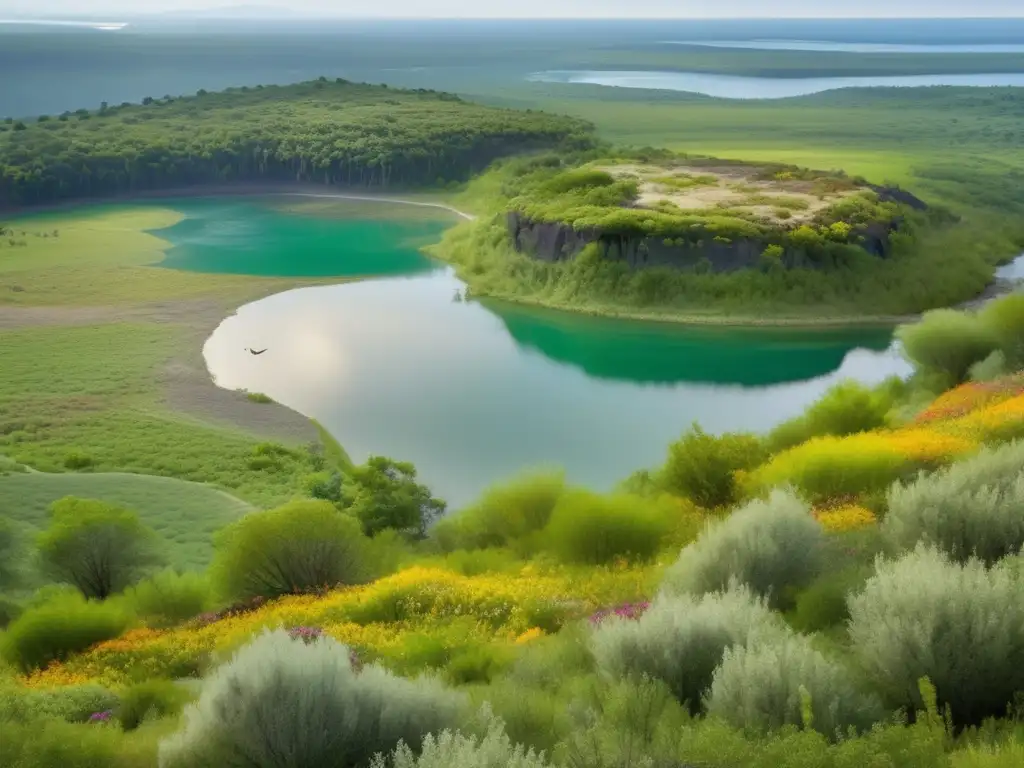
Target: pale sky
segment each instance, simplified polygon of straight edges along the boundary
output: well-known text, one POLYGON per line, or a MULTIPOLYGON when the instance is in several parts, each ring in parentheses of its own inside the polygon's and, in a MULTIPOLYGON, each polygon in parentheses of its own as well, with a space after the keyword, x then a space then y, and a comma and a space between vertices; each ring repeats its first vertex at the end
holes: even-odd
POLYGON ((375 0, 369 4, 364 0, 30 0, 0 0, 0 17, 59 16, 66 18, 108 16, 115 22, 117 16, 154 12, 211 9, 235 5, 276 7, 283 10, 283 14, 352 17, 528 17, 722 18, 785 17, 1016 17, 1024 15, 1024 0, 528 0, 375 0))

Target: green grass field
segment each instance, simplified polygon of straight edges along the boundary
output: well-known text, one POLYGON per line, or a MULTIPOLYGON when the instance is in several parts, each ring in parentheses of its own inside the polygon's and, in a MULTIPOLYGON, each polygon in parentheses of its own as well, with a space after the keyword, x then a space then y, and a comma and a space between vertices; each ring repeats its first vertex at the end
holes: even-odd
POLYGON ((28 473, 0 477, 0 515, 8 517, 22 526, 25 533, 30 535, 46 528, 49 508, 54 501, 67 496, 100 500, 130 509, 138 513, 142 521, 157 532, 165 542, 169 564, 177 568, 199 570, 208 565, 211 559, 213 534, 251 509, 245 502, 207 486, 168 478, 121 474, 58 474, 28 473))
POLYGON ((303 443, 317 440, 317 428, 277 405, 249 402, 243 394, 216 390, 200 357, 203 340, 219 321, 241 303, 295 285, 297 281, 177 272, 156 266, 169 244, 147 231, 171 225, 181 217, 170 208, 101 206, 69 212, 39 214, 5 224, 10 231, 0 249, 0 434, 0 455, 43 471, 119 471, 181 478, 230 490, 254 504, 270 506, 290 499, 300 488, 303 472, 311 470, 313 458, 303 443), (263 443, 288 445, 287 449, 266 448, 263 443))
MULTIPOLYGON (((222 301, 251 294, 260 279, 228 275, 209 275, 164 269, 158 266, 170 244, 152 233, 177 223, 182 216, 172 209, 154 206, 92 206, 67 212, 38 214, 16 219, 0 219, 0 226, 5 226, 10 232, 0 239, 0 306, 36 306, 125 307, 150 302, 192 298, 216 298, 222 301)), ((284 281, 262 280, 270 287, 284 281)))
MULTIPOLYGON (((260 458, 265 452, 259 439, 240 428, 175 411, 164 404, 159 370, 185 341, 173 325, 150 323, 112 323, 98 326, 28 328, 0 333, 0 356, 4 361, 4 374, 0 384, 0 451, 18 462, 49 473, 77 469, 106 472, 121 471, 176 477, 229 489, 254 504, 271 505, 286 500, 299 490, 302 470, 311 471, 311 456, 304 447, 294 445, 267 462, 260 458)), ((275 407, 251 402, 254 411, 275 407)))

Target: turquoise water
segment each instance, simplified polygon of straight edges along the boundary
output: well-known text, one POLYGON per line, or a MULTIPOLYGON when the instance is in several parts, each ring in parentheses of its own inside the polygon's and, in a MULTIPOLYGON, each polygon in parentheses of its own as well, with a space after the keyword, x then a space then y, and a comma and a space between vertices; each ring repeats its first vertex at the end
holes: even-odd
POLYGON ((617 87, 681 91, 728 99, 773 99, 790 98, 844 88, 888 87, 965 86, 977 87, 1006 86, 1024 87, 1024 73, 896 76, 831 77, 821 78, 773 78, 663 71, 550 71, 534 73, 527 79, 538 82, 575 83, 617 87))
POLYGON ((691 328, 677 325, 620 321, 492 303, 453 301, 462 286, 450 270, 419 255, 409 243, 452 223, 452 219, 427 218, 399 206, 345 206, 297 215, 272 202, 249 200, 192 201, 176 206, 188 214, 184 222, 160 234, 177 244, 164 263, 211 271, 259 268, 259 274, 369 274, 382 265, 409 272, 343 284, 291 290, 242 307, 214 332, 203 349, 209 369, 220 386, 263 392, 324 424, 359 462, 374 453, 412 461, 435 491, 455 504, 467 502, 489 484, 531 467, 562 466, 572 481, 607 490, 634 470, 660 463, 669 444, 696 419, 710 430, 767 429, 796 414, 844 376, 872 382, 907 371, 886 330, 783 331, 691 328), (262 356, 252 357, 245 348, 268 348, 262 356))

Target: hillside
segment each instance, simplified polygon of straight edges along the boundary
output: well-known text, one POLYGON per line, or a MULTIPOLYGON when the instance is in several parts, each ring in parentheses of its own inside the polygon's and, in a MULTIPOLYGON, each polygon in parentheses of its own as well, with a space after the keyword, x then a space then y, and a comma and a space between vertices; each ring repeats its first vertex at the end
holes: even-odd
POLYGON ((495 158, 527 150, 590 145, 588 124, 572 118, 474 105, 453 95, 430 91, 410 91, 322 79, 295 85, 242 88, 181 98, 146 99, 141 105, 101 106, 99 110, 40 117, 33 124, 9 119, 0 125, 0 207, 14 207, 87 197, 103 197, 157 189, 229 182, 311 182, 366 187, 423 187, 463 180, 486 167, 495 158))

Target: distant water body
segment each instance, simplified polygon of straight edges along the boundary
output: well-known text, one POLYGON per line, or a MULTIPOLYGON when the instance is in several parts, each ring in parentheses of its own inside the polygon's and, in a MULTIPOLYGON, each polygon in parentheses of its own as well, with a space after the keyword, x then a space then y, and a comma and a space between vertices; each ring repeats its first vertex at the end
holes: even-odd
POLYGON ((716 48, 779 51, 785 50, 802 51, 867 53, 916 53, 920 54, 937 53, 1024 53, 1024 43, 1001 44, 907 44, 820 41, 806 40, 722 40, 720 41, 665 41, 665 44, 716 48))
POLYGON ((548 71, 531 74, 528 79, 535 82, 572 83, 641 89, 681 91, 728 99, 784 99, 846 88, 891 87, 963 86, 974 87, 1009 86, 1024 87, 1024 73, 863 77, 797 78, 771 78, 664 71, 548 71))
POLYGON ((82 21, 64 20, 36 19, 0 19, 0 25, 20 25, 65 27, 114 31, 120 30, 127 27, 128 23, 118 22, 82 21))

